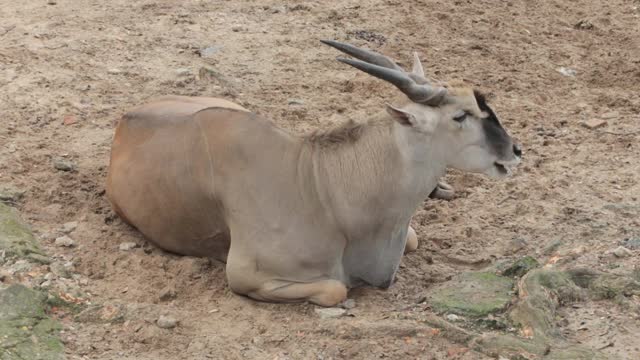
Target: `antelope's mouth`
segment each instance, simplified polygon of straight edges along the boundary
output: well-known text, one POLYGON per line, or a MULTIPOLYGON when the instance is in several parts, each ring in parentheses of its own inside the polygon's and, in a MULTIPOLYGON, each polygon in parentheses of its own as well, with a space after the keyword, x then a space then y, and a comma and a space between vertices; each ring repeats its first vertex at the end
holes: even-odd
POLYGON ((494 165, 498 172, 502 175, 507 175, 511 173, 511 172, 510 168, 509 168, 503 164, 498 162, 494 162, 494 165))

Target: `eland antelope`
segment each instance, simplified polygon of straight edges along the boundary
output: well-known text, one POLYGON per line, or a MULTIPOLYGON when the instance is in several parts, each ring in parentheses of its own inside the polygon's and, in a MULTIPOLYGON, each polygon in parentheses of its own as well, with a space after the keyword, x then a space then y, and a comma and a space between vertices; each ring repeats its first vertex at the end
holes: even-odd
POLYGON ((445 185, 438 189, 438 181, 449 167, 499 178, 506 176, 520 162, 521 152, 480 93, 464 86, 432 84, 425 75, 419 58, 415 54, 412 71, 407 72, 385 55, 334 41, 323 42, 353 57, 337 59, 397 87, 407 98, 402 104, 386 104, 384 110, 366 120, 346 123, 330 130, 295 136, 277 127, 271 121, 229 101, 215 98, 174 96, 161 97, 127 112, 118 124, 113 141, 107 181, 107 195, 116 213, 158 247, 179 254, 216 258, 226 263, 227 283, 234 292, 262 301, 283 302, 307 301, 324 306, 334 306, 346 299, 348 289, 362 285, 388 288, 392 283, 404 252, 417 248, 417 236, 409 225, 413 213, 428 196, 452 191, 445 185))

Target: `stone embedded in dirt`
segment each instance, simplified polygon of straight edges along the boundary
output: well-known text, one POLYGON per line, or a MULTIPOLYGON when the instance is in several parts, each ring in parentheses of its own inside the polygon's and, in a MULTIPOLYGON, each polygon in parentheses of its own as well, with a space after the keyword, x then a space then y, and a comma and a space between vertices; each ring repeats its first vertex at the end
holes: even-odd
POLYGON ((27 255, 26 254, 26 259, 32 262, 47 265, 51 263, 51 259, 47 256, 41 254, 35 253, 31 253, 27 255))
POLYGON ((356 307, 356 301, 353 299, 347 299, 339 305, 339 306, 345 309, 352 309, 356 307))
POLYGON ((77 228, 78 224, 78 222, 77 221, 74 221, 70 222, 64 223, 61 229, 62 232, 66 234, 68 234, 72 232, 77 228))
POLYGON ((633 250, 640 249, 640 237, 635 237, 637 238, 629 238, 624 241, 624 246, 625 248, 633 250))
POLYGON ((288 102, 289 105, 297 106, 301 106, 304 105, 304 101, 300 99, 289 99, 288 102))
POLYGON ((516 277, 521 277, 531 270, 540 266, 537 260, 530 256, 524 256, 516 261, 509 267, 503 271, 503 276, 516 277))
POLYGON ((589 129, 597 129, 603 127, 607 125, 607 121, 598 119, 591 119, 582 123, 582 127, 583 126, 589 129))
POLYGON ((31 230, 21 219, 17 210, 0 202, 0 251, 6 259, 14 257, 27 257, 31 254, 37 254, 46 257, 31 230))
POLYGON ((458 315, 476 317, 481 317, 504 310, 512 300, 514 281, 510 278, 496 275, 490 272, 467 272, 460 275, 449 281, 438 286, 430 291, 429 300, 434 310, 440 313, 450 313, 458 315))
POLYGON ((53 164, 55 169, 62 171, 66 171, 66 172, 75 170, 75 164, 71 161, 67 159, 58 158, 54 160, 53 164))
POLYGON ((15 203, 22 199, 25 193, 25 191, 16 189, 11 187, 0 187, 0 202, 13 203, 15 203))
POLYGON ((169 329, 173 328, 177 326, 178 322, 175 318, 169 316, 161 315, 156 322, 157 326, 164 329, 169 329))
POLYGON ((632 252, 628 249, 622 246, 620 246, 615 249, 612 252, 616 257, 621 258, 627 257, 632 255, 632 252))
POLYGON ((191 75, 191 70, 187 68, 178 68, 180 69, 176 69, 176 75, 180 77, 187 76, 191 75))
POLYGON ((584 30, 590 30, 594 28, 594 25, 590 21, 586 19, 581 19, 583 20, 578 21, 574 26, 575 29, 584 30))
POLYGON ((63 117, 63 125, 71 125, 77 123, 77 117, 73 115, 67 115, 63 117))
POLYGON ((211 57, 218 52, 224 47, 220 45, 213 45, 215 46, 211 46, 198 50, 197 53, 202 57, 211 57))
POLYGON ((112 68, 108 70, 107 73, 113 75, 117 75, 122 73, 123 72, 119 69, 116 68, 112 68))
POLYGON ((557 69, 558 72, 565 76, 570 77, 574 77, 577 75, 577 71, 574 69, 563 67, 561 67, 557 69))
POLYGON ((125 305, 117 303, 113 304, 97 304, 91 305, 83 310, 74 317, 75 320, 80 322, 95 323, 123 323, 127 312, 125 305))
POLYGON ((620 114, 618 111, 611 111, 609 112, 603 113, 600 117, 604 119, 608 119, 617 118, 621 115, 620 114))
POLYGON ((58 246, 67 247, 71 247, 75 246, 75 241, 68 236, 67 235, 63 235, 63 236, 56 238, 54 244, 58 246))
POLYGON ((173 285, 169 285, 161 290, 159 295, 159 299, 162 301, 168 301, 176 298, 177 295, 175 287, 173 285))
POLYGON ((124 242, 119 245, 119 250, 124 251, 129 251, 135 248, 139 247, 139 245, 137 243, 133 242, 124 242))
POLYGON ((459 316, 455 314, 449 314, 445 316, 448 321, 456 322, 454 321, 460 321, 462 318, 459 316))
POLYGON ((341 317, 345 315, 347 311, 346 309, 342 308, 332 307, 334 308, 315 308, 314 312, 322 319, 326 319, 337 318, 341 317))

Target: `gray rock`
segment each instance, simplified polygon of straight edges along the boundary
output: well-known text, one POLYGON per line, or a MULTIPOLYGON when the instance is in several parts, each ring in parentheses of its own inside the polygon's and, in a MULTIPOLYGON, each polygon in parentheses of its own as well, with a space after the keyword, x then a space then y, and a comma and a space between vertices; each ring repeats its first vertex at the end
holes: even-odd
POLYGON ((37 254, 45 256, 31 230, 22 220, 19 215, 18 211, 0 202, 0 253, 3 253, 5 258, 19 257, 20 258, 28 256, 30 254, 37 254))
POLYGON ((315 308, 314 312, 322 319, 326 319, 337 318, 344 316, 346 314, 347 310, 343 308, 339 308, 333 307, 335 308, 315 308))
POLYGON ((135 248, 139 247, 139 245, 137 243, 133 242, 124 242, 119 245, 119 250, 124 251, 129 251, 135 248))
POLYGON ((193 339, 189 344, 187 348, 187 352, 192 353, 199 353, 205 350, 206 348, 206 343, 200 340, 196 339, 193 339))
POLYGON ((461 319, 461 317, 455 314, 449 314, 445 316, 448 321, 456 322, 454 321, 460 321, 461 319))
POLYGON ((304 101, 300 99, 289 99, 288 102, 289 105, 297 106, 301 106, 304 105, 304 101))
POLYGON ((162 289, 159 295, 159 299, 162 301, 168 301, 176 298, 177 295, 175 287, 171 285, 168 286, 162 289))
POLYGON ((340 304, 341 307, 345 309, 352 309, 356 307, 356 301, 353 299, 348 299, 346 300, 340 304))
POLYGON ((180 69, 176 69, 176 75, 181 77, 188 76, 192 74, 191 70, 187 68, 178 68, 180 69))
POLYGON ((624 258, 632 255, 632 252, 628 249, 622 246, 620 246, 615 249, 611 252, 617 257, 620 258, 624 258))
POLYGON ((577 71, 574 69, 563 67, 561 67, 557 69, 558 72, 565 76, 570 77, 574 77, 577 75, 577 71))
POLYGON ((28 272, 33 268, 33 264, 23 259, 21 259, 17 261, 11 266, 11 270, 14 274, 17 273, 23 273, 28 272))
POLYGON ((220 45, 213 45, 215 46, 211 46, 198 50, 198 54, 202 57, 206 58, 211 57, 218 52, 224 47, 220 45))
POLYGON ((0 187, 0 201, 2 202, 11 203, 15 203, 22 199, 25 193, 25 191, 16 189, 11 187, 0 187))
POLYGON ((175 318, 169 316, 161 315, 156 322, 157 326, 164 329, 168 329, 173 328, 177 326, 178 322, 175 318))
POLYGON ((55 169, 62 171, 71 171, 75 170, 76 166, 73 162, 67 159, 59 158, 58 158, 54 160, 53 164, 55 169))
POLYGON ((51 287, 52 281, 48 280, 46 280, 40 284, 40 287, 43 288, 47 288, 51 287))
POLYGON ((629 249, 634 250, 640 249, 640 237, 635 237, 637 238, 630 238, 625 240, 624 243, 624 247, 629 249))
POLYGON ((51 259, 47 256, 41 254, 35 253, 31 253, 26 256, 27 261, 28 260, 37 263, 47 265, 51 263, 51 259))
POLYGON ((58 246, 68 247, 72 247, 75 246, 75 241, 66 235, 63 235, 63 236, 56 238, 54 244, 58 246))
POLYGON ((68 234, 72 232, 77 228, 78 224, 78 222, 76 221, 71 221, 73 222, 68 222, 64 224, 63 225, 61 231, 66 234, 68 234))
POLYGON ((271 7, 271 12, 275 14, 278 13, 285 13, 287 12, 287 8, 285 6, 279 5, 277 6, 275 6, 271 7))

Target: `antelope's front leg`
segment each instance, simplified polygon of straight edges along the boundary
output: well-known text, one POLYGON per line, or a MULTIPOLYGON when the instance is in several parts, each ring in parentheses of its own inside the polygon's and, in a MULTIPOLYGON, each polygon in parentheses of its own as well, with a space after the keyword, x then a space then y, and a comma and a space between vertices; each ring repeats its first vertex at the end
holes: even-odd
POLYGON ((449 200, 453 199, 455 192, 452 186, 447 183, 443 181, 439 181, 435 189, 433 190, 429 196, 431 198, 436 199, 449 200))
POLYGON ((415 251, 418 247, 418 242, 417 235, 414 229, 410 226, 408 227, 406 243, 404 252, 405 254, 411 252, 415 251))

